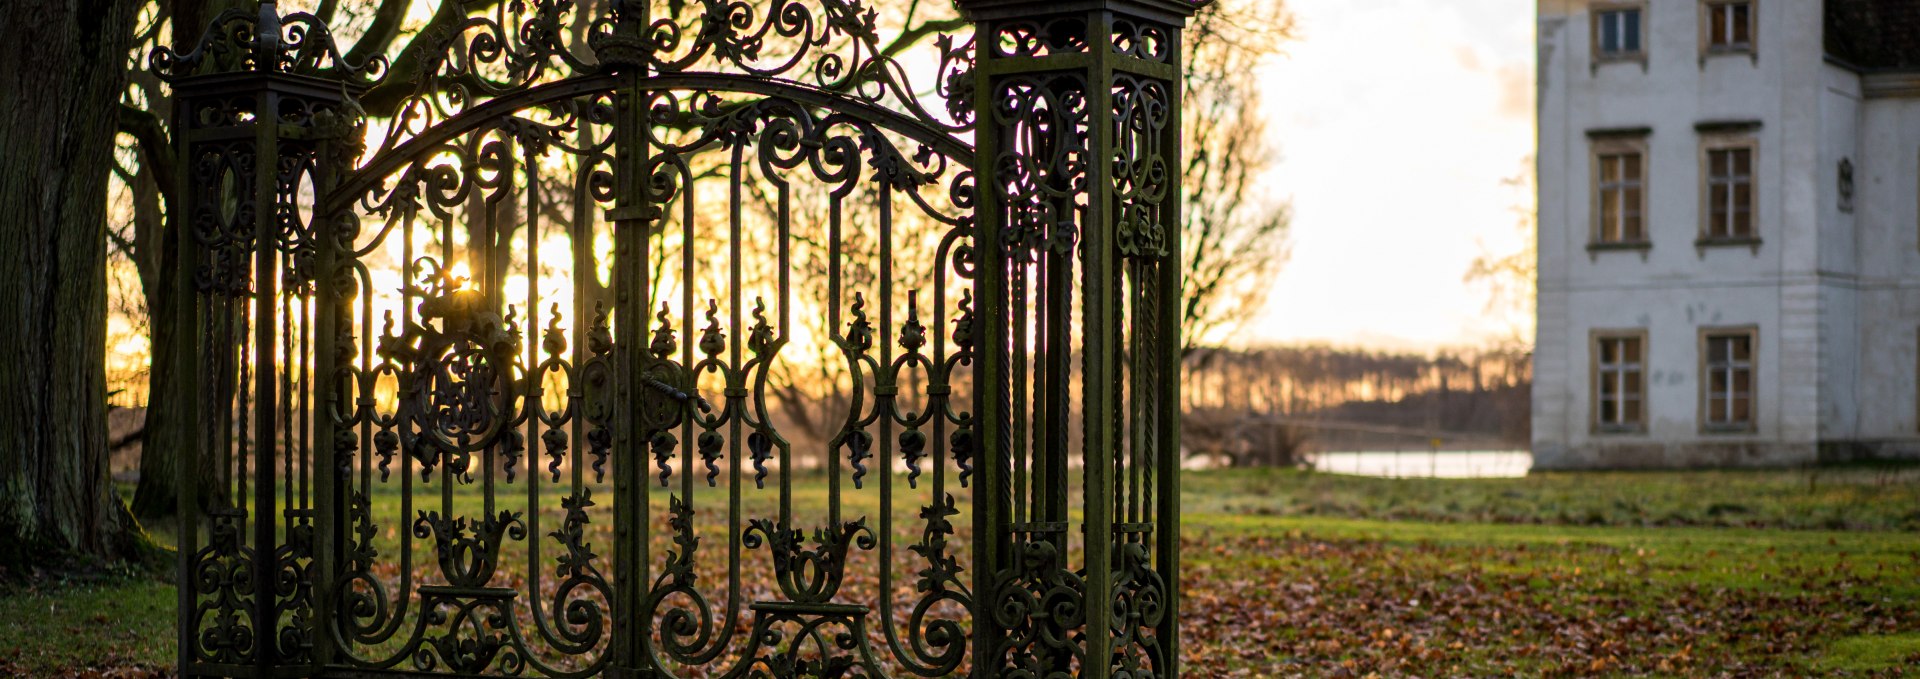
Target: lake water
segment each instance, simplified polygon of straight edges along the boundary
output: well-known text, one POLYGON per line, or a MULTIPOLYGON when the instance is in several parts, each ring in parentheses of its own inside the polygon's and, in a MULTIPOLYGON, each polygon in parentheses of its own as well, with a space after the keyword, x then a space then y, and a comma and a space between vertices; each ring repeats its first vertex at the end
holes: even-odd
POLYGON ((1412 478, 1459 478, 1520 477, 1525 475, 1533 460, 1529 451, 1467 451, 1341 452, 1312 453, 1313 468, 1320 472, 1381 477, 1412 478))

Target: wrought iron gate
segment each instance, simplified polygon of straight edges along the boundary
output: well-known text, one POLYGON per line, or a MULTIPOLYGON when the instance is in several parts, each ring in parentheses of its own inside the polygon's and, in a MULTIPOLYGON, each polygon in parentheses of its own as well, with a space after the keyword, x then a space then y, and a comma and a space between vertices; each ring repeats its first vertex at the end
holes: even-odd
POLYGON ((957 0, 975 37, 938 39, 918 61, 883 50, 888 20, 854 0, 618 1, 591 17, 566 0, 483 1, 456 28, 428 34, 396 62, 347 63, 324 24, 265 2, 258 11, 222 14, 190 53, 156 52, 151 66, 173 85, 180 177, 170 202, 185 229, 171 322, 194 337, 179 398, 198 425, 178 445, 183 454, 178 647, 186 676, 384 676, 398 674, 585 676, 1177 676, 1180 25, 1198 7, 1189 0, 957 0), (933 75, 932 89, 914 89, 909 73, 933 75))

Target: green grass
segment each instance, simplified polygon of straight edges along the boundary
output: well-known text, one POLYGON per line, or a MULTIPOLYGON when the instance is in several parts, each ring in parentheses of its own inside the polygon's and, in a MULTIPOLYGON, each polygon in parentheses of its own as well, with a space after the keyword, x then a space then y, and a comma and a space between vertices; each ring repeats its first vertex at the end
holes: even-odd
POLYGON ((11 676, 9 670, 28 676, 40 676, 95 667, 114 667, 130 665, 172 665, 175 645, 175 589, 171 583, 151 578, 124 576, 85 583, 50 583, 0 597, 0 661, 0 675, 11 676))
POLYGON ((1727 471, 1543 473, 1520 478, 1478 479, 1384 479, 1278 469, 1253 469, 1187 473, 1183 506, 1188 512, 1290 516, 1323 516, 1444 522, 1633 526, 1693 526, 1844 530, 1887 530, 1920 531, 1920 467, 1841 467, 1810 470, 1733 470, 1727 471))
POLYGON ((1887 668, 1920 666, 1920 632, 1888 635, 1866 635, 1843 638, 1834 643, 1829 650, 1829 654, 1818 663, 1819 670, 1828 671, 1870 671, 1887 668))
MULTIPOLYGON (((1849 468, 1819 471, 1551 474, 1515 480, 1384 480, 1278 470, 1188 472, 1183 493, 1189 676, 1366 674, 1439 676, 1524 675, 1885 675, 1920 663, 1920 480, 1905 472, 1849 468)), ((174 590, 169 582, 125 575, 87 582, 43 582, 0 598, 0 674, 53 675, 104 666, 168 666, 174 657, 174 590)), ((827 498, 823 481, 796 481, 796 511, 817 521, 827 498)), ((919 538, 912 495, 899 485, 894 532, 905 541, 919 538)), ((399 493, 378 491, 373 498, 376 516, 399 516, 399 493)), ((879 514, 870 483, 846 517, 879 514)), ((748 502, 749 513, 772 512, 771 489, 748 502)), ((438 509, 438 497, 416 498, 414 510, 438 509)), ((609 529, 610 515, 595 514, 594 531, 609 529)), ((725 497, 702 486, 703 503, 725 497)), ((545 517, 541 533, 557 527, 557 517, 545 517)), ((172 540, 162 525, 155 537, 172 540)))

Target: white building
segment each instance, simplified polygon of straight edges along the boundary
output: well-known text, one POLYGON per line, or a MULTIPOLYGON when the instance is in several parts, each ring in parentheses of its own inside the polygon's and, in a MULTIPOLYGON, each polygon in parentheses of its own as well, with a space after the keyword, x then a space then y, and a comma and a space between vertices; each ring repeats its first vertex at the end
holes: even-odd
POLYGON ((1920 70, 1920 0, 1538 0, 1539 279, 1532 432, 1536 469, 1796 464, 1818 461, 1920 456, 1920 70))

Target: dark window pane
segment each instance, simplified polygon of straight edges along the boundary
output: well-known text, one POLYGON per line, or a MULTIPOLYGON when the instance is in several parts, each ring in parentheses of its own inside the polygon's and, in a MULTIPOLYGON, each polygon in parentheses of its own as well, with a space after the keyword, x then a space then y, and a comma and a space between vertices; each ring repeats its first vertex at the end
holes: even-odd
POLYGON ((1636 399, 1630 399, 1625 402, 1625 415, 1622 422, 1636 424, 1642 421, 1641 414, 1641 402, 1636 399))
POLYGON ((1603 190, 1601 196, 1601 217, 1600 240, 1604 242, 1615 241, 1619 239, 1619 221, 1620 217, 1618 203, 1620 198, 1618 190, 1603 190))
POLYGON ((1640 360, 1640 342, 1636 339, 1623 339, 1619 341, 1623 346, 1623 352, 1625 363, 1638 363, 1640 360))
POLYGON ((1625 180, 1632 181, 1638 181, 1641 177, 1641 156, 1637 153, 1629 153, 1620 155, 1622 167, 1622 175, 1625 180))
POLYGON ((1752 153, 1750 149, 1736 149, 1729 152, 1732 160, 1732 174, 1739 177, 1746 177, 1751 175, 1751 159, 1752 153))
POLYGON ((1743 45, 1751 43, 1750 9, 1748 3, 1738 3, 1730 7, 1732 15, 1732 42, 1743 45))
POLYGON ((1711 31, 1710 44, 1716 46, 1727 44, 1729 37, 1727 31, 1727 17, 1729 8, 1724 5, 1713 5, 1711 11, 1710 21, 1711 31))
POLYGON ((1624 24, 1621 51, 1630 52, 1637 52, 1640 48, 1640 29, 1639 22, 1641 13, 1637 10, 1626 10, 1621 12, 1621 22, 1624 24))

